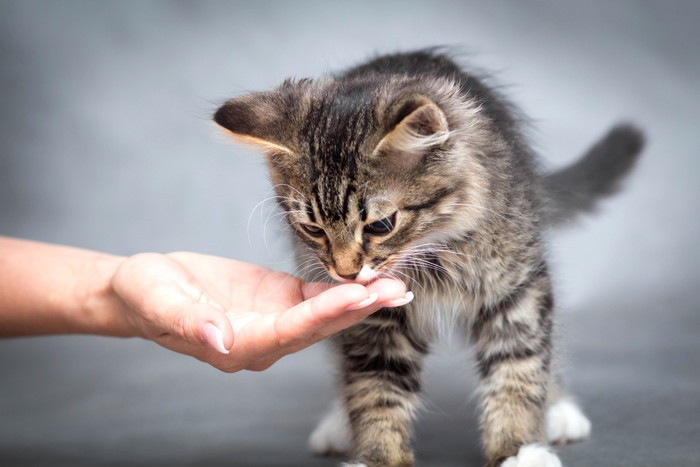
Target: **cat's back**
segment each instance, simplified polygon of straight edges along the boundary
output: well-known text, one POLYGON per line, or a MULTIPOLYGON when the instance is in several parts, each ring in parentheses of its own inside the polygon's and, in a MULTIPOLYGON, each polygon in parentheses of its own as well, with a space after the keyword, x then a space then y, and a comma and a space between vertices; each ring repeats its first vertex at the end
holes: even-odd
POLYGON ((456 62, 452 56, 438 48, 431 48, 408 52, 380 55, 363 64, 351 68, 336 76, 338 80, 361 85, 380 85, 393 77, 401 77, 419 81, 446 80, 458 84, 462 95, 481 109, 482 115, 488 119, 516 153, 523 154, 528 152, 523 140, 521 131, 522 113, 510 103, 492 86, 488 85, 482 73, 467 69, 456 62))
POLYGON ((422 77, 445 78, 459 80, 466 78, 464 71, 447 55, 439 53, 432 49, 383 55, 374 58, 367 62, 349 69, 342 73, 339 78, 351 79, 364 78, 373 75, 384 77, 388 75, 397 75, 413 77, 422 77))

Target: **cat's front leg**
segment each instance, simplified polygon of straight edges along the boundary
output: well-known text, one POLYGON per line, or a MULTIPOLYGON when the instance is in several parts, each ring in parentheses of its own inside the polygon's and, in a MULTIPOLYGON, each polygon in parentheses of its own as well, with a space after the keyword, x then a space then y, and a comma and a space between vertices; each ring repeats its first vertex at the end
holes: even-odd
POLYGON ((476 345, 476 353, 481 379, 482 412, 481 419, 484 446, 489 467, 560 467, 561 463, 555 454, 549 450, 545 432, 544 418, 550 380, 552 313, 552 298, 550 284, 545 272, 541 270, 510 294, 492 305, 482 307, 473 324, 472 337, 476 345))
POLYGON ((335 340, 342 358, 343 372, 342 388, 345 406, 351 428, 354 459, 350 465, 363 465, 369 467, 408 467, 413 465, 414 458, 410 445, 413 415, 418 403, 418 392, 420 388, 420 372, 423 358, 428 349, 426 340, 412 329, 404 309, 383 309, 362 322, 341 333, 335 340))

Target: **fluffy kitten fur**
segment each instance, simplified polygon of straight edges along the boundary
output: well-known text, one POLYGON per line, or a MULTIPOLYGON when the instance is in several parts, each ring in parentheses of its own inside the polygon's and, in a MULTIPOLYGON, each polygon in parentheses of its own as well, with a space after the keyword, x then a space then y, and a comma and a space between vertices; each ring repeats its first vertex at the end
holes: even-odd
POLYGON ((382 274, 400 277, 417 293, 414 301, 402 308, 383 309, 332 339, 341 363, 341 408, 326 421, 341 439, 344 425, 350 428, 348 447, 339 439, 328 439, 316 449, 330 452, 349 448, 357 466, 411 466, 414 460, 410 445, 412 419, 417 407, 422 362, 436 336, 440 321, 465 332, 475 347, 480 382, 482 441, 489 466, 557 466, 558 458, 546 448, 548 436, 561 443, 587 434, 590 424, 574 404, 567 401, 552 366, 553 295, 542 243, 542 230, 594 207, 600 198, 614 191, 642 148, 642 135, 630 126, 617 126, 574 165, 547 176, 539 173, 515 112, 500 96, 445 55, 434 51, 381 56, 341 74, 316 80, 288 80, 273 91, 254 93, 228 101, 216 112, 215 121, 236 136, 263 147, 278 200, 296 236, 301 263, 312 257, 334 279, 366 282, 382 274), (545 411, 562 403, 570 404, 558 412, 574 416, 550 423, 578 423, 578 431, 550 429, 545 420, 545 411))

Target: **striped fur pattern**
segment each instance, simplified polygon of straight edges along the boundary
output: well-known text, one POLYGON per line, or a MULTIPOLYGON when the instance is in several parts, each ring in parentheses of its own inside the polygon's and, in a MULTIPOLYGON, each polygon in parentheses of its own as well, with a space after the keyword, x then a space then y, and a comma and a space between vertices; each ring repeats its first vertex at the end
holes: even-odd
MULTIPOLYGON (((422 361, 442 328, 462 331, 475 346, 479 374, 484 449, 489 466, 516 465, 534 449, 517 457, 522 446, 547 445, 544 419, 547 406, 565 396, 552 371, 553 296, 540 233, 552 212, 560 217, 565 213, 547 193, 548 179, 537 172, 533 153, 523 138, 516 112, 496 93, 445 55, 431 50, 380 57, 338 75, 316 80, 288 80, 277 89, 232 99, 219 109, 214 120, 234 135, 263 149, 280 205, 295 236, 300 264, 308 271, 307 280, 328 277, 341 281, 368 281, 383 275, 399 277, 415 292, 415 300, 404 307, 380 311, 336 336, 332 342, 341 367, 340 390, 351 432, 353 463, 369 466, 412 466, 411 422, 419 406, 422 361)), ((630 127, 618 127, 612 158, 627 158, 630 167, 641 145, 639 132, 630 127)), ((566 175, 554 174, 559 189, 566 184, 566 175)), ((596 147, 596 158, 606 152, 605 140, 596 147)))

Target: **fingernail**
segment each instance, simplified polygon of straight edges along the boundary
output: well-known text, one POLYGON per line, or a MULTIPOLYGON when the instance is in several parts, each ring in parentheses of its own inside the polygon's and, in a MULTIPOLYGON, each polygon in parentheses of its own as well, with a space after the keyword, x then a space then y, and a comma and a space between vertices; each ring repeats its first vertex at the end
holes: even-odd
POLYGON ((204 334, 207 341, 210 346, 219 352, 223 354, 229 354, 229 350, 225 348, 223 340, 223 331, 211 323, 206 323, 203 328, 204 334))
POLYGON ((355 310, 364 308, 370 305, 375 302, 378 298, 378 294, 376 293, 372 293, 364 300, 348 308, 348 310, 355 310))
POLYGON ((403 298, 396 299, 391 301, 384 304, 384 306, 389 308, 398 307, 405 305, 409 303, 414 299, 414 295, 412 291, 408 291, 403 298))

